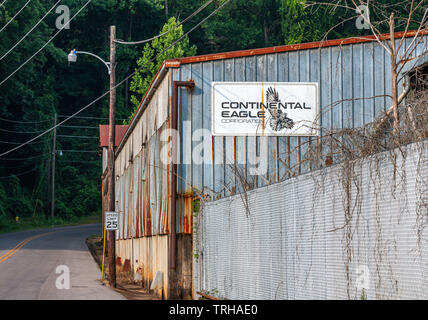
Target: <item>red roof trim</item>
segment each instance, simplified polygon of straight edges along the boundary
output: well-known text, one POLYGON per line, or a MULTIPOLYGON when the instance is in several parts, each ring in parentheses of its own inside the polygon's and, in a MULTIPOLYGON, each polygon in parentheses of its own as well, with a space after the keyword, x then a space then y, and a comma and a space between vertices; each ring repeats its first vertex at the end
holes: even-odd
MULTIPOLYGON (((177 59, 167 60, 164 63, 173 64, 184 64, 202 62, 234 58, 251 56, 274 53, 319 48, 333 46, 338 46, 350 44, 362 43, 376 41, 376 37, 372 35, 348 38, 322 41, 290 45, 287 45, 271 47, 236 51, 203 55, 190 57, 185 57, 177 59)), ((412 37, 416 35, 418 31, 408 31, 407 33, 401 32, 397 32, 393 35, 395 39, 405 37, 412 37)), ((389 33, 380 36, 380 39, 385 40, 390 39, 389 33)), ((428 34, 428 29, 419 30, 419 35, 424 35, 428 34)))
MULTIPOLYGON (((100 141, 100 147, 108 147, 109 143, 109 125, 99 125, 100 141)), ((116 125, 115 130, 115 147, 119 146, 120 143, 128 128, 128 125, 116 125)))

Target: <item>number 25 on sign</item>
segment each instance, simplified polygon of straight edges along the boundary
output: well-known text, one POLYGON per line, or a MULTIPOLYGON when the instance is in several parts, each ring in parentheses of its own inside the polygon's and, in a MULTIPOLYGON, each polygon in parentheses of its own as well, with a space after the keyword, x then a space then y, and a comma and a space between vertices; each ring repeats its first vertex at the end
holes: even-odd
POLYGON ((105 229, 108 230, 118 230, 118 224, 119 216, 117 212, 105 212, 105 229))

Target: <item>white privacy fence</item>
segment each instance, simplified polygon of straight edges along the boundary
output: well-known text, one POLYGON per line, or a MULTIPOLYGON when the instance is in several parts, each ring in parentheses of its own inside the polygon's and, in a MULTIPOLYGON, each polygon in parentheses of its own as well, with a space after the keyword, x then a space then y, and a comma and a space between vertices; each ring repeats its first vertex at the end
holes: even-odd
POLYGON ((337 165, 293 178, 289 180, 206 204, 194 220, 194 289, 227 299, 428 299, 428 283, 427 178, 428 174, 426 141, 403 148, 403 153, 397 151, 395 161, 392 153, 384 153, 350 163, 337 165))

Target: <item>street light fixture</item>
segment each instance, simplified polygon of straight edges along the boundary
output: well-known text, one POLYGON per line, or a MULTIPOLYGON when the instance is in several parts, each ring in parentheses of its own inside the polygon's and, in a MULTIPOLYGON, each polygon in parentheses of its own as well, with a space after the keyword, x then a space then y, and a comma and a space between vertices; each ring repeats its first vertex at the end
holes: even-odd
POLYGON ((71 62, 76 62, 77 59, 76 50, 73 49, 73 51, 72 49, 68 55, 68 60, 69 64, 71 62))
POLYGON ((102 62, 106 66, 108 70, 108 74, 112 73, 111 72, 110 66, 110 62, 107 62, 105 61, 100 57, 92 53, 83 51, 77 51, 76 49, 72 49, 68 55, 68 60, 69 64, 71 62, 73 63, 77 61, 77 54, 84 54, 92 56, 96 58, 102 62))

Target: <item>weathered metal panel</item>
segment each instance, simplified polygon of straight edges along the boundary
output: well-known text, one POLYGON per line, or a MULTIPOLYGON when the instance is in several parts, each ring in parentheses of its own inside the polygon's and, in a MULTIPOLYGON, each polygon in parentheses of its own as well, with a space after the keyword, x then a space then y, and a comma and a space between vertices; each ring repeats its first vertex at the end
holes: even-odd
MULTIPOLYGON (((180 135, 180 162, 177 167, 177 173, 178 177, 177 186, 177 190, 176 233, 191 233, 192 209, 191 202, 193 190, 192 167, 192 149, 193 143, 192 138, 192 134, 196 128, 192 128, 195 121, 197 127, 202 120, 196 115, 192 116, 197 113, 197 108, 201 112, 201 106, 193 103, 195 88, 191 91, 184 87, 180 87, 179 94, 179 121, 178 128, 180 135), (190 206, 188 200, 190 198, 190 206)), ((192 65, 184 65, 180 70, 179 79, 174 78, 174 80, 187 80, 192 78, 192 65)), ((197 90, 200 90, 200 86, 199 85, 197 90)))
MULTIPOLYGON (((310 64, 310 76, 309 80, 310 82, 314 82, 321 83, 321 69, 320 65, 321 61, 321 51, 317 49, 311 49, 310 52, 309 62, 310 64)), ((319 137, 309 137, 309 143, 308 150, 313 153, 318 148, 319 142, 319 137)), ((310 170, 315 167, 313 163, 308 163, 308 170, 310 170)))
MULTIPOLYGON (((256 137, 256 153, 258 157, 259 164, 263 171, 259 175, 257 182, 257 186, 260 187, 266 185, 267 179, 268 158, 268 154, 267 137, 256 137)), ((265 54, 260 56, 256 56, 256 81, 263 82, 267 82, 267 58, 265 54)))
MULTIPOLYGON (((329 130, 361 126, 371 121, 390 106, 390 98, 385 97, 391 91, 389 57, 375 41, 318 48, 311 48, 298 51, 268 52, 258 55, 182 64, 180 68, 172 68, 156 90, 152 99, 117 158, 116 163, 117 172, 122 176, 131 159, 141 152, 141 180, 134 185, 134 190, 141 188, 139 197, 131 197, 133 205, 129 209, 127 201, 129 183, 124 183, 123 200, 124 220, 130 209, 132 226, 141 225, 141 230, 124 225, 124 238, 130 231, 134 235, 150 235, 166 232, 168 228, 168 197, 170 193, 168 178, 169 167, 162 167, 159 154, 164 144, 159 137, 169 113, 168 104, 171 97, 171 81, 194 79, 196 86, 191 92, 181 87, 179 105, 180 157, 177 174, 178 198, 177 231, 182 232, 192 214, 191 197, 194 190, 210 194, 213 190, 216 198, 242 191, 242 185, 234 170, 236 169, 249 185, 262 186, 308 171, 315 167, 309 160, 309 154, 320 144, 325 156, 330 148, 323 144, 322 138, 292 137, 212 137, 210 131, 208 137, 194 136, 201 129, 211 130, 211 81, 260 81, 319 82, 320 94, 320 112, 321 136, 329 130), (202 144, 200 156, 211 159, 213 163, 196 164, 192 157, 194 148, 202 144), (256 167, 268 169, 263 175, 253 175, 256 167), (260 143, 266 138, 267 144, 260 143), (140 218, 137 223, 136 214, 140 218)), ((408 38, 405 42, 401 52, 408 48, 412 40, 408 38)), ((420 54, 425 49, 418 49, 415 54, 420 54)), ((134 166, 134 175, 140 173, 134 166)), ((419 62, 416 58, 409 66, 419 62)))
POLYGON ((137 234, 137 227, 138 205, 138 193, 139 189, 138 186, 139 168, 140 156, 138 155, 137 154, 135 158, 134 156, 133 165, 133 187, 132 191, 133 197, 133 209, 132 211, 133 213, 131 217, 131 237, 135 238, 137 234))
MULTIPOLYGON (((181 154, 180 152, 181 161, 178 167, 179 180, 178 181, 178 195, 191 191, 192 181, 192 168, 191 164, 192 158, 192 111, 191 94, 187 88, 181 87, 180 89, 179 120, 180 142, 181 154)), ((186 80, 190 79, 192 75, 191 65, 186 65, 181 68, 181 79, 186 80)), ((196 109, 199 106, 195 106, 196 109)))
MULTIPOLYGON (((300 150, 299 145, 299 141, 298 137, 289 137, 288 142, 289 140, 289 151, 288 149, 289 157, 289 165, 290 175, 292 176, 296 175, 299 168, 300 150)), ((299 82, 300 76, 300 60, 299 58, 300 56, 298 51, 289 53, 289 75, 288 77, 290 82, 299 82)))
POLYGON ((123 215, 122 214, 123 220, 122 239, 127 239, 128 229, 128 225, 129 205, 129 171, 125 169, 124 180, 124 210, 123 215))
POLYGON ((202 184, 203 192, 212 195, 214 188, 214 166, 212 165, 214 162, 214 155, 212 146, 213 144, 213 138, 211 132, 211 83, 213 80, 213 62, 202 63, 202 77, 201 81, 202 95, 201 113, 203 117, 202 129, 203 128, 207 130, 206 134, 206 142, 204 139, 204 146, 206 146, 203 151, 204 156, 209 161, 204 161, 203 166, 203 179, 202 184))
MULTIPOLYGON (((157 271, 164 273, 163 274, 163 281, 162 290, 155 292, 160 298, 162 294, 163 289, 164 298, 168 290, 168 237, 164 235, 156 237, 143 237, 138 239, 126 240, 119 240, 116 244, 116 256, 121 258, 122 264, 127 260, 131 261, 131 268, 132 275, 138 273, 141 275, 143 287, 149 289, 157 271)), ((116 266, 119 271, 123 265, 122 266, 116 266)))
POLYGON ((342 49, 342 66, 341 70, 342 86, 338 88, 342 91, 342 97, 343 101, 342 106, 342 127, 353 127, 354 119, 353 114, 353 110, 354 104, 353 97, 357 97, 353 91, 353 82, 354 78, 360 78, 362 73, 358 73, 358 70, 353 70, 353 46, 344 46, 342 49))
POLYGON ((376 95, 375 102, 375 117, 379 116, 385 109, 385 102, 386 100, 384 96, 385 92, 385 79, 387 75, 385 73, 385 54, 384 49, 380 46, 374 43, 374 77, 375 75, 374 83, 375 97, 376 95))
MULTIPOLYGON (((159 232, 162 234, 165 234, 169 232, 169 217, 170 213, 171 183, 170 167, 171 168, 170 162, 169 147, 169 141, 160 141, 159 145, 161 149, 160 154, 161 155, 160 168, 161 183, 160 184, 162 187, 160 194, 161 198, 160 199, 161 210, 160 221, 160 228, 159 232)), ((161 128, 162 132, 168 129, 168 122, 165 122, 161 128)))
MULTIPOLYGON (((268 185, 273 182, 278 181, 278 142, 277 144, 278 138, 276 137, 268 137, 267 140, 268 145, 267 166, 267 174, 266 176, 267 180, 268 185)), ((271 81, 276 82, 278 78, 278 64, 277 66, 278 59, 278 55, 267 55, 266 60, 267 58, 267 81, 271 81)))
MULTIPOLYGON (((289 175, 289 171, 288 154, 287 150, 288 146, 288 138, 283 136, 278 137, 278 174, 279 180, 282 180, 289 175)), ((278 56, 277 61, 278 74, 277 74, 279 82, 289 82, 289 66, 288 61, 289 57, 289 53, 279 53, 278 56)))
MULTIPOLYGON (((210 85, 211 81, 263 81, 318 82, 320 86, 320 114, 321 136, 328 131, 348 127, 359 127, 371 121, 390 106, 390 98, 385 97, 391 89, 390 82, 386 81, 391 75, 389 58, 377 42, 370 42, 279 53, 272 53, 255 56, 212 61, 192 64, 190 69, 186 63, 180 67, 191 71, 191 77, 196 81, 195 96, 191 98, 191 110, 199 114, 190 117, 193 125, 192 132, 200 128, 198 124, 202 116, 203 128, 210 130, 211 98, 210 85), (202 98, 198 97, 201 92, 202 98)), ((240 185, 230 167, 245 168, 248 183, 255 182, 258 187, 301 173, 308 172, 315 165, 309 162, 309 155, 320 143, 324 156, 328 153, 329 147, 323 144, 321 138, 297 137, 268 137, 267 150, 262 149, 261 137, 214 137, 210 150, 213 154, 214 166, 204 165, 202 172, 197 164, 192 169, 192 184, 200 188, 202 179, 202 189, 212 188, 220 196, 226 196, 225 185, 229 191, 240 191, 240 185), (251 177, 250 170, 254 168, 256 163, 261 167, 267 165, 267 174, 251 177)), ((320 159, 322 164, 325 159, 320 159)))
MULTIPOLYGON (((332 104, 332 129, 334 130, 341 129, 343 124, 343 104, 341 103, 338 104, 334 102, 342 101, 344 92, 343 88, 343 84, 342 73, 344 67, 343 62, 343 51, 341 47, 334 47, 330 50, 332 50, 331 60, 332 72, 332 104)), ((348 65, 344 68, 349 72, 348 65)))
MULTIPOLYGON (((236 190, 239 194, 244 190, 247 173, 247 148, 246 137, 238 136, 240 137, 235 137, 236 166, 235 170, 237 174, 236 181, 236 190)), ((235 81, 245 81, 245 58, 236 58, 235 61, 235 81)))
MULTIPOLYGON (((363 70, 364 61, 363 56, 363 52, 364 46, 360 45, 361 46, 354 46, 351 48, 352 52, 352 74, 351 72, 352 80, 352 91, 351 97, 360 98, 364 97, 363 86, 364 77, 363 70)), ((350 116, 352 123, 352 127, 361 127, 364 123, 364 111, 364 100, 354 100, 352 104, 352 113, 350 116)))
MULTIPOLYGON (((203 123, 204 111, 210 110, 204 106, 203 101, 203 83, 202 85, 203 76, 202 63, 198 63, 193 65, 192 64, 191 74, 191 78, 197 83, 202 84, 194 88, 192 92, 191 97, 192 115, 191 120, 192 130, 194 137, 192 137, 192 150, 196 150, 197 146, 203 144, 203 139, 201 136, 200 140, 194 141, 197 139, 196 135, 200 132, 203 127, 203 123)), ((195 162, 193 159, 192 174, 192 186, 198 190, 198 192, 202 192, 203 188, 203 165, 197 161, 195 162)), ((195 152, 195 156, 199 157, 204 155, 195 152)), ((202 153, 206 150, 202 149, 202 153)))
MULTIPOLYGON (((234 165, 236 163, 235 156, 236 150, 235 141, 235 137, 231 136, 224 137, 224 152, 225 160, 224 175, 224 179, 225 195, 236 194, 236 181, 234 173, 233 175, 234 165)), ((234 59, 223 60, 224 64, 224 81, 235 81, 235 66, 234 59)))
POLYGON ((148 104, 146 110, 135 126, 117 157, 116 162, 117 173, 119 177, 116 189, 118 193, 116 198, 118 206, 121 211, 120 224, 120 229, 118 233, 118 238, 125 239, 164 234, 168 232, 169 208, 170 195, 168 161, 169 143, 161 141, 161 133, 169 127, 168 117, 169 111, 169 100, 168 96, 169 78, 167 74, 160 84, 158 89, 153 98, 148 104), (165 150, 162 149, 166 145, 165 150))
MULTIPOLYGON (((117 156, 115 166, 118 177, 116 191, 117 209, 121 211, 120 226, 117 238, 123 239, 124 255, 132 255, 144 249, 145 261, 157 259, 152 247, 143 249, 145 245, 152 246, 150 241, 136 249, 129 238, 163 235, 169 232, 169 219, 171 195, 170 178, 171 167, 167 162, 169 149, 161 139, 161 133, 169 127, 172 80, 194 80, 196 87, 191 91, 181 87, 179 100, 180 162, 177 173, 177 233, 192 233, 193 191, 208 193, 215 192, 214 199, 244 190, 233 168, 239 169, 242 177, 251 186, 262 186, 306 172, 315 167, 308 160, 308 153, 320 142, 325 155, 328 151, 321 138, 293 137, 212 137, 210 132, 206 139, 192 140, 196 130, 205 129, 211 131, 211 81, 260 81, 319 82, 321 136, 329 130, 364 125, 390 106, 390 98, 384 97, 391 92, 389 57, 376 42, 350 43, 345 45, 319 48, 312 46, 301 46, 301 51, 283 50, 279 52, 265 50, 254 56, 238 56, 227 55, 227 59, 184 63, 178 68, 174 66, 154 89, 154 94, 117 156), (214 163, 196 164, 191 153, 203 140, 203 155, 214 163), (262 175, 253 175, 255 167, 268 168, 262 175), (362 97, 367 99, 350 101, 362 97)), ((326 297, 338 295, 322 286, 324 278, 330 281, 342 281, 342 274, 323 274, 328 261, 338 261, 341 257, 329 252, 319 259, 324 268, 313 269, 307 280, 297 273, 298 269, 310 271, 311 260, 307 258, 309 248, 297 249, 292 241, 299 242, 298 238, 292 239, 278 236, 266 242, 267 250, 263 251, 263 234, 254 234, 252 227, 259 227, 265 234, 275 229, 290 234, 299 229, 307 230, 308 220, 325 225, 332 222, 325 219, 325 213, 338 208, 325 199, 323 215, 316 216, 303 212, 301 216, 272 217, 266 222, 247 226, 246 233, 252 236, 258 246, 252 248, 255 254, 271 259, 268 264, 256 267, 248 256, 245 262, 246 274, 255 277, 259 274, 285 272, 287 284, 259 283, 245 291, 248 296, 265 289, 272 296, 286 287, 284 295, 288 298, 304 297, 294 289, 305 281, 308 285, 322 289, 326 297), (276 261, 273 247, 278 244, 293 253, 276 261)), ((237 257, 236 247, 232 247, 225 253, 218 248, 210 248, 209 262, 219 261, 221 267, 238 272, 233 260, 221 259, 228 256, 237 257)), ((218 242, 238 243, 244 248, 250 247, 241 234, 233 233, 224 238, 218 234, 212 235, 218 242)), ((310 249, 324 250, 332 239, 325 241, 320 236, 310 249)), ((214 269, 208 271, 217 284, 221 282, 222 275, 214 269)), ((406 39, 403 51, 410 45, 411 39, 406 39)), ((145 266, 149 275, 154 271, 151 266, 145 266)), ((201 282, 207 285, 212 281, 206 277, 201 282)), ((408 65, 420 62, 425 59, 416 59, 408 65)), ((426 51, 426 47, 417 51, 415 55, 426 51)), ((294 207, 298 209, 299 201, 295 199, 294 207)), ((282 207, 282 212, 288 211, 288 207, 282 207)), ((363 237, 356 234, 359 242, 363 237)), ((231 215, 231 221, 238 217, 231 215)))
MULTIPOLYGON (((224 150, 224 137, 219 137, 215 136, 217 137, 213 137, 214 163, 213 165, 214 169, 214 190, 217 194, 217 196, 225 196, 224 187, 224 159, 225 155, 224 150)), ((213 69, 213 81, 224 81, 224 70, 223 61, 216 61, 212 63, 213 69)))
MULTIPOLYGON (((247 143, 247 149, 246 147, 247 155, 247 180, 252 182, 256 187, 257 183, 258 177, 253 171, 256 166, 257 162, 257 152, 256 137, 254 136, 252 137, 246 137, 247 143)), ((245 80, 249 82, 257 81, 256 74, 256 57, 244 57, 245 65, 245 80)))
POLYGON ((119 201, 119 229, 117 233, 119 237, 119 239, 123 239, 123 222, 124 206, 124 183, 125 179, 123 175, 121 177, 120 175, 119 185, 120 191, 119 196, 117 200, 119 201))
POLYGON ((158 189, 157 185, 158 185, 156 165, 157 165, 156 160, 157 149, 156 144, 156 136, 152 136, 149 143, 149 154, 150 158, 148 171, 149 171, 149 179, 150 183, 149 188, 149 201, 151 225, 150 228, 150 234, 154 235, 158 229, 158 206, 160 205, 157 201, 157 195, 158 189))
MULTIPOLYGON (((362 92, 361 97, 367 97, 367 99, 362 100, 363 111, 362 120, 363 124, 373 121, 375 114, 375 99, 372 97, 375 95, 374 78, 375 80, 374 69, 374 43, 364 43, 361 50, 362 60, 362 86, 362 92)), ((358 105, 357 107, 357 113, 358 111, 358 105)), ((356 127, 358 124, 356 122, 356 127)))
MULTIPOLYGON (((311 62, 311 58, 310 54, 312 50, 299 51, 299 82, 310 82, 311 62)), ((299 169, 299 173, 304 173, 309 171, 308 160, 308 152, 310 137, 298 137, 299 150, 300 154, 299 169)))

